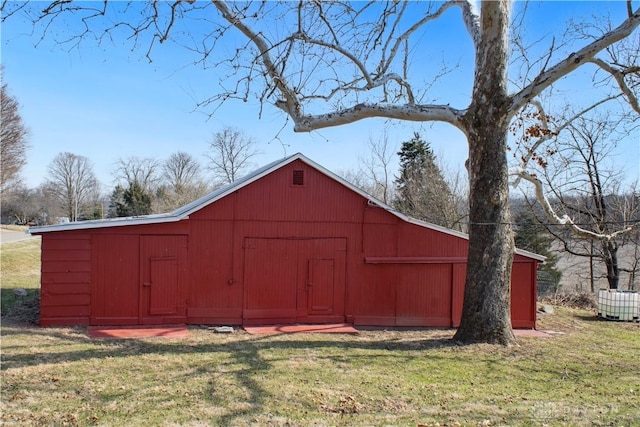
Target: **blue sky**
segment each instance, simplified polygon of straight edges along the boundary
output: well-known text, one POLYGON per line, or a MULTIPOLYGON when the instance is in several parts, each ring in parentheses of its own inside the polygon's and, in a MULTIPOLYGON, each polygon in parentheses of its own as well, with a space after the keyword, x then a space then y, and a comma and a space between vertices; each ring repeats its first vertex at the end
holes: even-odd
MULTIPOLYGON (((86 156, 93 161, 96 174, 107 190, 113 185, 112 173, 117 158, 133 156, 162 159, 179 150, 188 152, 201 160, 204 166, 208 142, 213 134, 225 126, 234 126, 257 141, 261 154, 253 160, 256 167, 299 151, 333 171, 357 169, 359 157, 365 156, 369 138, 377 139, 386 128, 391 143, 397 147, 418 130, 432 143, 435 153, 452 168, 460 168, 467 156, 467 144, 462 134, 450 126, 369 119, 358 123, 305 134, 294 133, 292 123, 277 108, 266 105, 259 120, 259 104, 229 101, 210 118, 207 111, 196 110, 196 100, 215 93, 218 78, 211 71, 189 66, 191 58, 176 46, 158 46, 153 52, 154 63, 148 64, 141 51, 132 51, 120 44, 98 46, 90 42, 70 51, 47 39, 35 46, 37 40, 30 36, 31 25, 19 19, 9 19, 2 27, 2 62, 9 91, 21 103, 21 114, 31 133, 27 164, 23 175, 28 186, 37 186, 46 179, 48 163, 60 152, 67 151, 86 156)), ((554 3, 550 12, 541 2, 531 5, 531 38, 546 34, 573 13, 588 14, 603 7, 612 7, 624 13, 624 4, 585 2, 554 3)), ((454 44, 460 40, 468 40, 455 13, 449 13, 437 28, 439 39, 454 44)), ((638 138, 632 138, 620 147, 624 165, 635 177, 638 173, 638 138)), ((453 105, 463 107, 457 101, 465 99, 470 81, 463 85, 449 84, 437 95, 453 105)), ((460 60, 462 74, 469 71, 468 55, 443 46, 439 51, 445 59, 460 60)), ((416 57, 416 61, 425 61, 426 68, 432 65, 428 59, 416 57)))

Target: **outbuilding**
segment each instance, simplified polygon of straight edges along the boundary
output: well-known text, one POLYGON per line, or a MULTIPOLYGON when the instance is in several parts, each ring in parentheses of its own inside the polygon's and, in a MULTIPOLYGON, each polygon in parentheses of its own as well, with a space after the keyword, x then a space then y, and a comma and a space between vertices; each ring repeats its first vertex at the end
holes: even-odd
MULTIPOLYGON (((357 325, 439 327, 458 327, 462 306, 468 243, 467 235, 406 217, 299 153, 262 167, 249 175, 171 213, 34 227, 30 233, 42 236, 41 325, 99 325, 190 324, 230 325, 344 322, 357 325)), ((515 328, 535 328, 537 267, 545 258, 517 249, 512 270, 512 323, 515 328)))

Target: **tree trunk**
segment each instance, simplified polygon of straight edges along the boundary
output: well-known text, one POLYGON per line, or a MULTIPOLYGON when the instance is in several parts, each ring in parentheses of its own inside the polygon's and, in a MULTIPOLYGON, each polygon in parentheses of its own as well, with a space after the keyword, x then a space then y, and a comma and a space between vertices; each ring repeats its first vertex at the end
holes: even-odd
POLYGON ((607 271, 607 276, 608 284, 610 289, 618 289, 619 285, 619 270, 617 252, 618 248, 615 242, 608 241, 602 243, 604 258, 605 263, 607 271))
POLYGON ((509 1, 502 0, 498 2, 483 2, 481 15, 482 37, 477 47, 475 76, 472 103, 465 117, 465 124, 469 143, 470 217, 467 273, 461 322, 454 339, 465 343, 480 342, 510 345, 516 342, 512 329, 510 317, 510 286, 514 244, 508 201, 507 139, 509 120, 506 71, 508 43, 509 1))
POLYGON ((636 274, 638 269, 639 253, 638 248, 639 250, 638 239, 638 235, 637 232, 634 236, 634 240, 632 241, 634 246, 634 253, 631 271, 630 270, 628 285, 628 290, 635 290, 635 282, 636 274))
MULTIPOLYGON (((594 255, 594 244, 593 240, 590 240, 590 247, 589 268, 590 274, 589 278, 590 282, 590 289, 591 293, 595 293, 595 288, 594 255)), ((582 290, 582 286, 580 290, 581 292, 582 290)))

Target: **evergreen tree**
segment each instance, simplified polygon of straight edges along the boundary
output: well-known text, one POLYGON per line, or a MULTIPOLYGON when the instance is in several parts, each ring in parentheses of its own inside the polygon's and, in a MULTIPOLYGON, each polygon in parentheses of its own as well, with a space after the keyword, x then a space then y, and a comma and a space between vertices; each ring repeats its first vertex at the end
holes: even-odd
POLYGON ((545 263, 540 268, 538 272, 538 278, 539 294, 543 294, 557 291, 562 274, 557 268, 558 256, 552 252, 551 247, 554 238, 548 231, 531 209, 527 209, 520 212, 515 219, 515 243, 517 247, 546 257, 545 263))
POLYGON ((147 215, 152 213, 152 198, 137 181, 133 181, 126 190, 118 184, 111 195, 110 216, 124 217, 131 216, 147 215))
POLYGON ((400 176, 395 180, 397 197, 393 203, 396 209, 412 217, 436 224, 451 228, 459 228, 459 217, 451 191, 440 169, 436 163, 436 158, 429 144, 423 140, 418 133, 414 133, 413 139, 402 143, 401 149, 398 153, 400 160, 400 176))
POLYGON ((114 189, 110 197, 110 201, 108 211, 108 217, 119 217, 118 213, 122 208, 125 204, 123 195, 125 190, 119 183, 114 189))

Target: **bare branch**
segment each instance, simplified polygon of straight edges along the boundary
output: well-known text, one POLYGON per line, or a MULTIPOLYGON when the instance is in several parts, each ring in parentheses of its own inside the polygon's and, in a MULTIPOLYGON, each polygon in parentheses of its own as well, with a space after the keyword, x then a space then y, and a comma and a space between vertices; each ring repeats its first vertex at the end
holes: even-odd
MULTIPOLYGON (((271 45, 262 33, 249 27, 245 22, 247 18, 239 13, 234 13, 227 3, 221 2, 214 3, 225 20, 244 34, 258 51, 258 58, 272 84, 270 90, 263 92, 261 100, 267 99, 275 88, 280 99, 275 102, 276 106, 290 116, 295 124, 295 131, 304 132, 351 122, 368 117, 406 118, 408 114, 418 113, 418 117, 410 120, 441 120, 451 123, 461 129, 458 113, 447 106, 415 105, 416 99, 411 87, 402 75, 389 70, 398 53, 410 36, 427 23, 436 19, 453 6, 460 7, 469 22, 477 22, 477 16, 473 16, 471 4, 465 1, 443 3, 434 13, 425 13, 423 17, 412 23, 400 34, 394 34, 400 28, 399 23, 407 5, 402 2, 395 11, 396 6, 390 2, 388 13, 396 14, 395 20, 389 22, 389 32, 384 38, 378 64, 374 72, 369 71, 367 61, 368 53, 354 50, 340 42, 338 30, 325 12, 323 3, 313 2, 310 7, 315 7, 318 24, 325 26, 327 38, 316 37, 304 28, 301 19, 303 3, 296 5, 297 30, 280 42, 288 44, 284 54, 288 58, 292 44, 297 42, 303 46, 315 46, 332 55, 310 54, 301 56, 300 61, 313 58, 320 64, 325 61, 336 61, 340 58, 346 59, 348 63, 354 66, 354 78, 350 81, 344 81, 336 74, 334 88, 326 86, 328 79, 318 81, 317 90, 323 85, 328 91, 314 90, 306 85, 306 95, 300 94, 285 71, 281 59, 273 55, 278 45, 271 45), (316 115, 304 114, 302 101, 318 100, 329 101, 339 94, 349 93, 354 94, 368 92, 380 87, 384 95, 383 99, 387 100, 387 86, 393 82, 400 87, 397 96, 405 96, 407 102, 404 107, 393 106, 382 108, 361 103, 327 115, 316 115)), ((385 30, 386 19, 383 15, 380 21, 381 27, 374 31, 378 38, 370 42, 375 46, 385 30)), ((327 62, 323 72, 335 71, 334 62, 327 62)), ((403 66, 406 72, 406 58, 403 66)))
POLYGON ((294 89, 288 85, 286 79, 278 70, 270 54, 270 49, 265 39, 260 34, 256 33, 243 23, 241 19, 233 14, 224 1, 217 1, 213 3, 226 20, 242 32, 257 48, 260 54, 261 60, 265 68, 266 72, 271 78, 278 89, 285 99, 283 103, 278 103, 277 106, 290 115, 295 122, 297 118, 302 117, 302 108, 298 100, 294 89))
MULTIPOLYGON (((520 167, 524 170, 535 154, 542 145, 570 126, 578 119, 584 116, 589 112, 604 104, 621 96, 620 94, 604 98, 580 111, 568 118, 563 120, 562 124, 558 125, 551 129, 548 122, 547 115, 544 108, 540 102, 535 100, 530 103, 539 113, 538 117, 540 117, 542 127, 548 131, 544 133, 531 145, 527 147, 526 151, 522 156, 520 160, 520 167)), ((512 184, 514 188, 517 186, 520 180, 517 177, 512 184)))
MULTIPOLYGON (((388 70, 400 47, 408 38, 420 28, 424 26, 425 24, 438 18, 448 9, 453 6, 459 6, 464 10, 462 12, 471 11, 471 7, 468 1, 464 1, 460 2, 447 2, 441 5, 439 9, 434 14, 427 14, 420 20, 415 23, 401 35, 397 37, 395 42, 386 61, 382 62, 385 64, 379 69, 379 73, 384 73, 388 70)), ((399 23, 399 20, 395 21, 399 23)))
POLYGON ((210 160, 210 169, 213 171, 216 178, 225 184, 233 182, 238 179, 250 164, 250 159, 259 153, 255 148, 255 141, 251 138, 243 134, 240 130, 230 127, 226 127, 214 135, 209 144, 211 152, 205 156, 210 160))
POLYGON ((130 186, 136 183, 146 191, 151 191, 155 189, 161 178, 160 174, 162 165, 157 159, 151 158, 141 158, 134 156, 126 158, 120 158, 116 163, 116 169, 113 174, 115 179, 126 186, 130 186))
POLYGON ((609 234, 592 232, 583 228, 578 225, 566 214, 561 216, 557 214, 546 195, 541 181, 534 175, 522 170, 512 174, 533 184, 537 200, 539 201, 547 218, 554 223, 559 225, 568 227, 572 232, 581 237, 594 240, 603 241, 612 241, 640 226, 640 222, 609 234))
POLYGON ((598 58, 590 58, 588 61, 593 63, 605 71, 613 76, 629 104, 640 115, 640 106, 636 96, 626 83, 624 79, 625 76, 631 73, 640 73, 640 66, 635 66, 629 67, 624 70, 615 69, 604 61, 598 58))
MULTIPOLYGON (((388 134, 386 130, 381 134, 377 140, 370 137, 367 146, 368 157, 359 158, 360 168, 360 174, 366 178, 368 188, 362 188, 367 192, 387 204, 391 203, 393 193, 391 163, 395 154, 394 149, 389 142, 388 134)), ((360 187, 365 187, 361 184, 360 187)))
POLYGON ((547 70, 542 72, 528 85, 517 93, 511 96, 511 101, 509 109, 512 116, 520 109, 543 91, 561 78, 568 74, 582 65, 591 61, 595 55, 613 44, 629 36, 640 24, 640 8, 619 26, 566 58, 547 70))
POLYGON ((323 128, 341 125, 354 122, 365 118, 376 117, 397 119, 411 121, 441 121, 451 124, 466 133, 466 131, 461 121, 464 111, 453 108, 449 106, 439 105, 407 105, 401 106, 377 104, 359 104, 354 107, 335 112, 313 116, 304 116, 299 118, 295 125, 294 130, 297 132, 306 132, 323 128))
POLYGON ((22 10, 27 6, 28 2, 22 2, 15 7, 15 1, 3 0, 0 6, 0 14, 2 17, 0 22, 5 22, 5 20, 16 14, 22 10), (7 7, 9 3, 12 7, 7 7))

